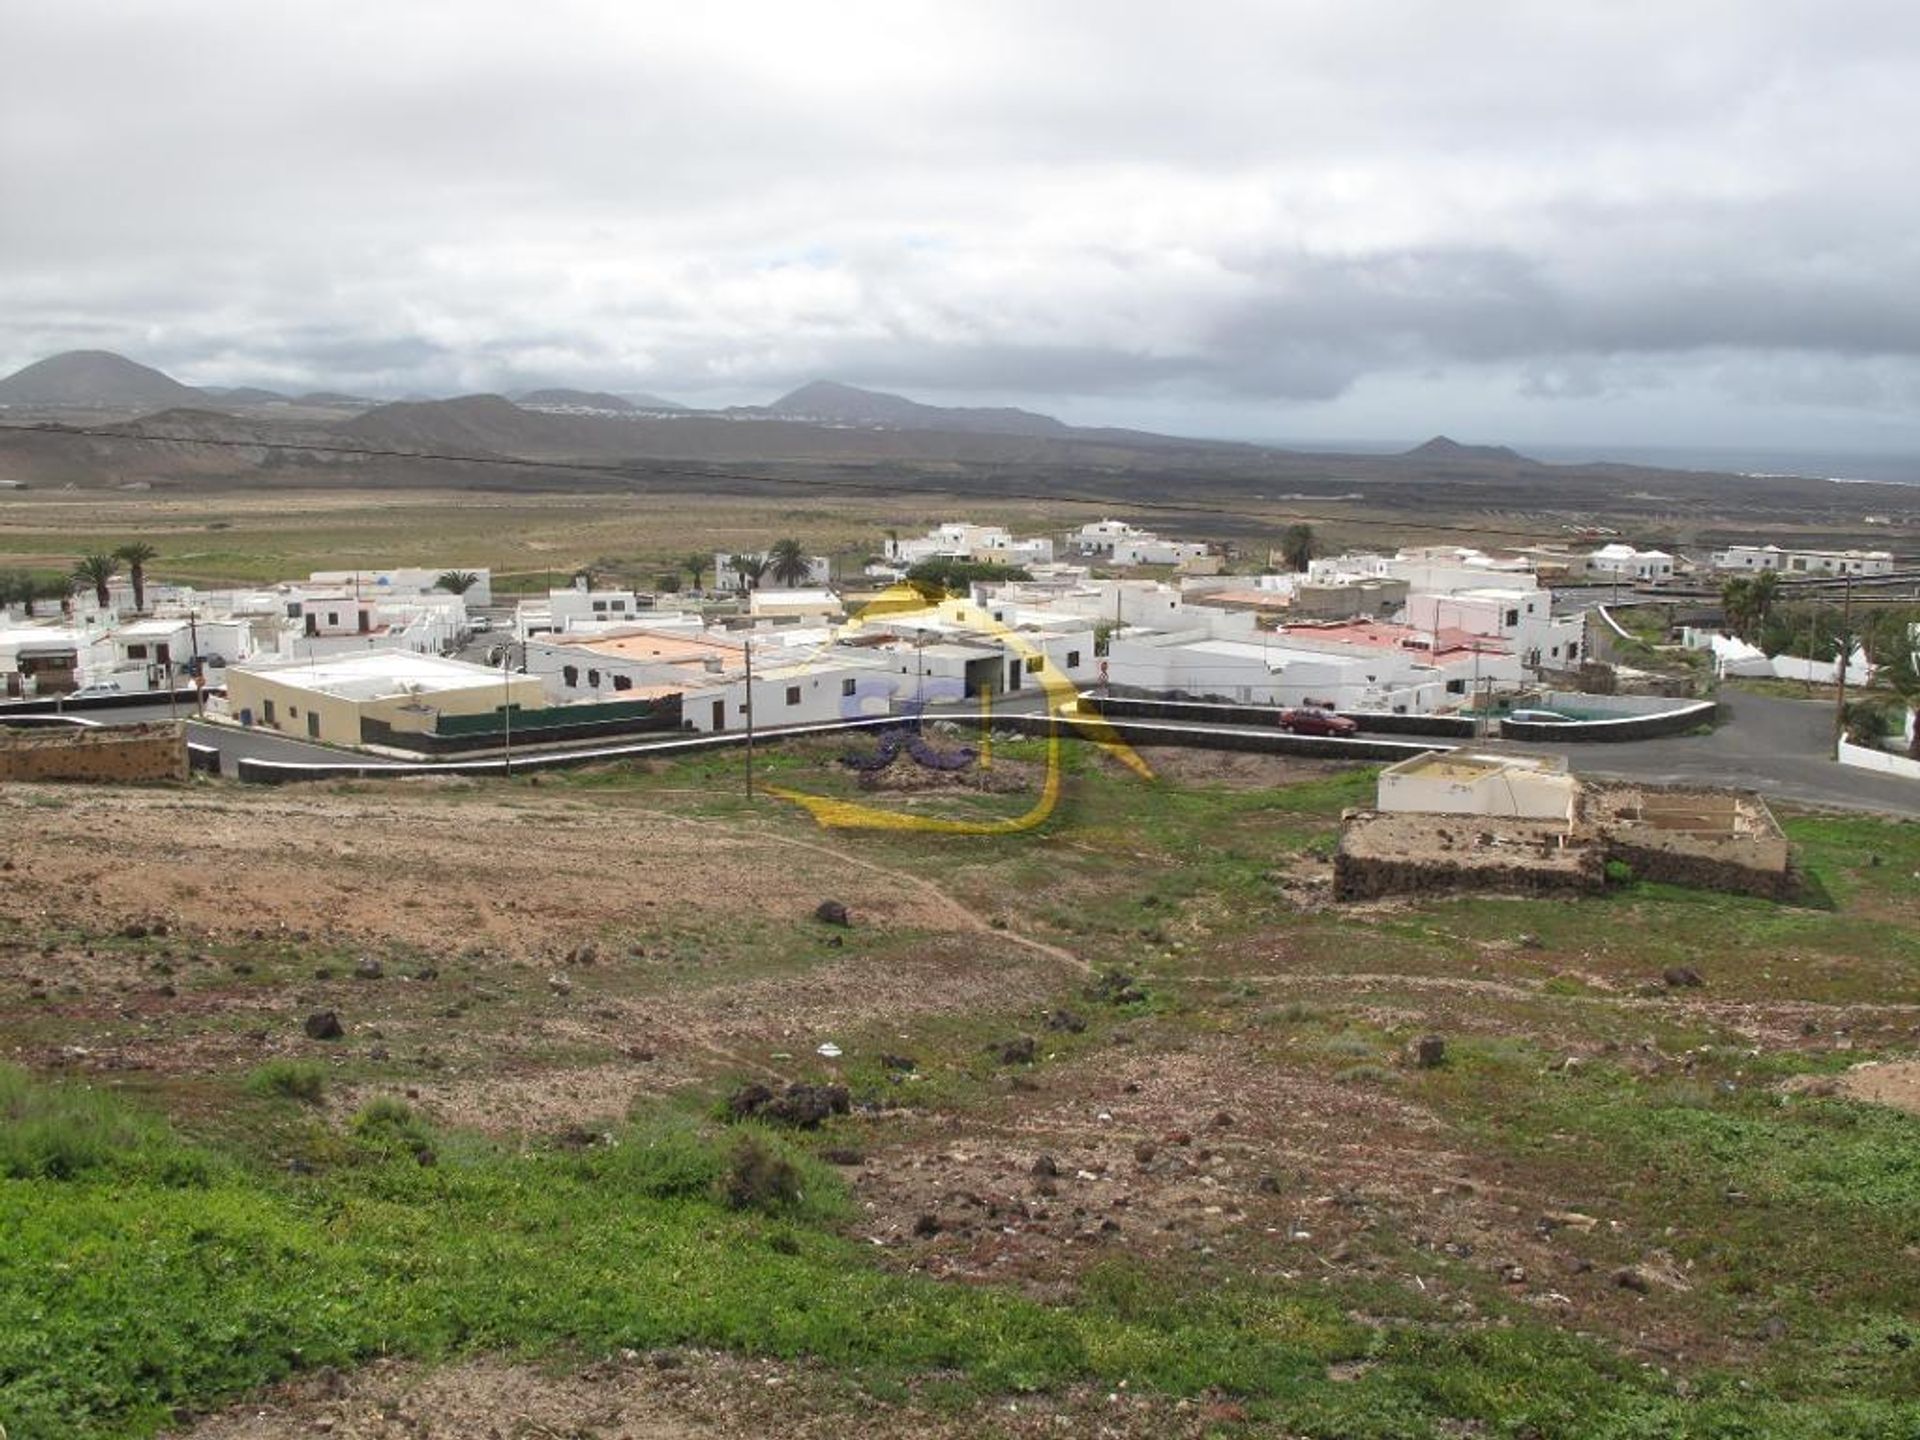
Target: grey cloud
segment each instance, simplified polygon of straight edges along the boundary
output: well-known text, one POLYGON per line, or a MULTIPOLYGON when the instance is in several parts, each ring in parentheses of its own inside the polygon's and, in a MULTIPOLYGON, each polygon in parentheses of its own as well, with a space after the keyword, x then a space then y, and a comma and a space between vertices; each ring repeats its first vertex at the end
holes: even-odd
POLYGON ((10 83, 0 95, 0 367, 80 344, 116 347, 196 381, 446 391, 553 382, 755 399, 819 374, 941 397, 999 398, 1126 424, 1130 405, 1267 421, 1274 407, 1400 434, 1407 395, 1568 423, 1691 398, 1714 426, 1787 405, 1823 424, 1897 407, 1920 373, 1920 197, 1906 171, 1920 97, 1920 10, 1886 2, 1848 6, 1845 24, 1807 0, 1658 9, 1602 4, 1168 5, 1131 0, 1093 6, 874 0, 818 12, 766 2, 687 8, 341 3, 263 8, 203 0, 141 10, 96 0, 9 17, 10 83))

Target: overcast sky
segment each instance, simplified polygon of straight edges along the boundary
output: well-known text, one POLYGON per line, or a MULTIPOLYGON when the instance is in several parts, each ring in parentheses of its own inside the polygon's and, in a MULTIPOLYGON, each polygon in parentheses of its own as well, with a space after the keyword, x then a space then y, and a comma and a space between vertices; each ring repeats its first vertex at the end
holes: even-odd
POLYGON ((1920 5, 1833 1, 1353 1, 705 3, 219 3, 64 0, 9 7, 0 103, 0 371, 70 347, 115 349, 195 383, 441 394, 552 383, 659 392, 694 403, 758 402, 817 376, 905 392, 936 403, 1019 402, 1079 421, 1253 437, 1318 436, 1914 448, 1920 437, 1920 5))

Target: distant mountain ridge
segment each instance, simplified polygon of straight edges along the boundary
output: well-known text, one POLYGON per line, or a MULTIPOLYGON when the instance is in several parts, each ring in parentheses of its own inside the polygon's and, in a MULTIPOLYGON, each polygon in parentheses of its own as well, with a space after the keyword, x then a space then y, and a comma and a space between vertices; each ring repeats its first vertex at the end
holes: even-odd
POLYGON ((28 407, 115 408, 188 406, 203 403, 207 396, 159 371, 107 351, 81 350, 57 354, 27 366, 0 381, 0 405, 28 407))
POLYGON ((842 425, 865 425, 909 429, 1051 437, 1068 435, 1073 428, 1053 417, 1012 407, 945 407, 928 405, 895 394, 866 390, 833 381, 809 382, 767 406, 746 408, 782 418, 842 425))
POLYGON ((1442 434, 1404 452, 1405 458, 1430 460, 1515 463, 1539 463, 1506 446, 1465 445, 1442 434))

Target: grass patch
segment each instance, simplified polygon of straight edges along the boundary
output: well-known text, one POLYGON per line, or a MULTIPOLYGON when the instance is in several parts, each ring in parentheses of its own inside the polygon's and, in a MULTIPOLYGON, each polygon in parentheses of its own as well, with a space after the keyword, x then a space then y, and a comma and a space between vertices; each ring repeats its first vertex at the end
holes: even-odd
POLYGON ((266 1097, 288 1099, 310 1104, 319 1104, 325 1097, 327 1076, 324 1067, 314 1062, 278 1060, 259 1067, 248 1076, 247 1087, 252 1093, 266 1097))

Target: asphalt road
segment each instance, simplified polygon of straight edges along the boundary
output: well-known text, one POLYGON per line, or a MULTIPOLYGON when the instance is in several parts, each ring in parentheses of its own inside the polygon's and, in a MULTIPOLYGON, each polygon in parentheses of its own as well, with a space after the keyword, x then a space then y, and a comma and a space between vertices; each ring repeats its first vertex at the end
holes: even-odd
MULTIPOLYGON (((1880 812, 1920 818, 1920 783, 1843 767, 1833 760, 1833 712, 1830 704, 1735 692, 1721 698, 1723 722, 1711 736, 1685 736, 1612 744, 1499 744, 1499 748, 1564 755, 1575 773, 1598 777, 1755 790, 1782 803, 1880 812)), ((194 721, 189 726, 191 740, 220 749, 229 776, 241 757, 303 762, 338 761, 342 752, 273 733, 194 721)), ((111 724, 170 718, 170 707, 163 705, 74 712, 111 724)), ((1039 710, 1044 700, 1038 691, 1001 702, 1006 712, 1039 710)), ((378 766, 395 763, 375 756, 355 756, 355 763, 378 766)))
POLYGON ((1780 802, 1920 817, 1920 783, 1841 766, 1834 759, 1834 713, 1831 703, 1778 698, 1737 692, 1721 695, 1722 722, 1711 736, 1680 736, 1619 744, 1519 745, 1504 748, 1566 755, 1574 772, 1591 776, 1754 790, 1780 802))

